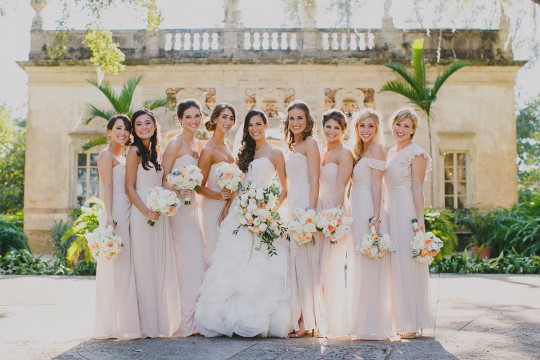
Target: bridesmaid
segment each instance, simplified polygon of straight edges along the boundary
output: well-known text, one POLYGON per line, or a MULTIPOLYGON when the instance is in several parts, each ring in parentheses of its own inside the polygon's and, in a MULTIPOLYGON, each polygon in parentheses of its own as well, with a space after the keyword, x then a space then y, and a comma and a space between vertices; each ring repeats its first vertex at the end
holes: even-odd
MULTIPOLYGON (((291 152, 286 165, 287 176, 289 183, 289 198, 288 203, 289 213, 298 208, 304 209, 308 207, 316 208, 319 190, 320 156, 317 142, 313 137, 314 120, 307 104, 301 101, 295 101, 288 107, 284 130, 285 139, 291 152)), ((317 307, 322 306, 322 295, 320 285, 319 256, 319 246, 308 244, 299 247, 295 242, 291 242, 291 278, 292 298, 291 302, 293 325, 295 332, 290 333, 289 337, 301 337, 309 330, 315 330, 318 326, 316 312, 317 307)))
POLYGON ((146 109, 142 109, 135 112, 132 116, 133 132, 133 143, 128 152, 126 162, 126 191, 132 203, 130 224, 132 237, 132 250, 142 337, 158 337, 173 336, 179 329, 181 318, 181 306, 175 255, 168 217, 159 214, 148 209, 146 205, 147 191, 152 188, 162 186, 162 167, 159 160, 160 152, 160 146, 158 136, 158 125, 152 112, 146 109), (147 223, 148 219, 154 221, 155 225, 150 227, 147 223))
POLYGON ((202 186, 196 191, 202 195, 201 204, 202 223, 206 248, 206 259, 208 264, 215 249, 218 236, 218 227, 224 217, 223 211, 226 201, 230 199, 232 195, 229 190, 222 189, 216 184, 215 179, 217 169, 222 165, 226 163, 234 163, 234 157, 230 148, 226 141, 225 137, 234 125, 236 117, 234 108, 229 104, 223 103, 216 105, 209 119, 205 124, 206 129, 213 132, 212 136, 205 144, 199 158, 199 167, 202 171, 203 177, 202 186))
MULTIPOLYGON (((336 109, 331 109, 323 114, 323 131, 326 141, 326 150, 322 155, 322 164, 320 178, 319 209, 324 210, 344 205, 346 188, 350 180, 353 166, 353 157, 350 150, 344 147, 341 139, 347 127, 346 114, 336 109)), ((323 325, 319 324, 322 334, 331 337, 347 336, 349 332, 349 317, 346 311, 347 300, 346 293, 345 268, 347 260, 347 252, 350 242, 350 237, 346 236, 338 240, 336 244, 330 244, 330 239, 321 236, 320 252, 321 276, 321 283, 324 290, 325 310, 323 325)))
MULTIPOLYGON (((353 182, 351 197, 351 210, 354 221, 353 226, 353 242, 356 249, 360 247, 363 236, 370 233, 371 226, 378 232, 388 233, 388 226, 387 221, 381 222, 382 215, 382 179, 385 168, 386 152, 380 141, 382 132, 380 115, 372 109, 363 109, 358 114, 354 122, 356 141, 354 148, 355 162, 352 178, 353 182)), ((350 268, 348 285, 349 311, 351 322, 351 329, 350 333, 353 339, 383 340, 393 337, 395 333, 393 328, 390 292, 390 267, 389 253, 379 259, 372 259, 360 253, 350 252, 349 257, 349 264, 350 268)))
POLYGON ((424 149, 412 142, 415 133, 418 127, 418 116, 415 111, 403 106, 390 117, 392 134, 396 141, 396 145, 389 150, 385 178, 386 193, 385 209, 389 218, 389 233, 398 251, 390 256, 392 276, 393 306, 395 326, 402 338, 409 338, 416 337, 423 328, 432 327, 432 318, 429 294, 429 272, 427 264, 421 264, 412 258, 411 253, 410 243, 414 235, 411 219, 416 218, 421 231, 425 231, 424 218, 424 202, 423 187, 424 179, 431 166, 431 159, 424 149))
POLYGON ((109 145, 99 155, 97 159, 99 178, 103 186, 105 208, 100 217, 100 227, 105 228, 109 226, 115 227, 115 231, 122 239, 123 247, 121 252, 113 259, 97 259, 96 285, 95 324, 94 338, 103 339, 113 338, 127 340, 141 337, 138 312, 134 272, 132 263, 129 221, 131 204, 125 192, 125 158, 120 154, 124 145, 129 146, 131 142, 130 135, 131 123, 128 117, 124 115, 114 115, 107 124, 107 134, 109 138, 109 145))
MULTIPOLYGON (((205 267, 204 249, 199 218, 198 198, 192 190, 175 191, 180 198, 191 197, 191 205, 181 205, 176 214, 169 219, 176 258, 176 263, 181 299, 181 308, 182 312, 180 329, 176 335, 183 337, 189 336, 197 332, 194 320, 194 308, 199 292, 205 267)), ((194 99, 187 99, 178 104, 177 111, 179 122, 183 129, 182 133, 175 136, 168 142, 163 157, 163 186, 173 191, 175 189, 166 182, 166 177, 172 170, 189 164, 197 166, 199 156, 203 146, 201 142, 195 139, 195 134, 201 122, 202 116, 200 103, 194 99)))

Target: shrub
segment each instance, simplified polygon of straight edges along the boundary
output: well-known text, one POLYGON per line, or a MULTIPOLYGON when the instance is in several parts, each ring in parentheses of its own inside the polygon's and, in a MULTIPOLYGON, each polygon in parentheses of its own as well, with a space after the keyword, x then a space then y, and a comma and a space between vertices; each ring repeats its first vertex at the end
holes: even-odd
POLYGON ((0 256, 6 254, 10 250, 23 250, 21 249, 29 250, 25 234, 22 231, 19 226, 15 223, 8 222, 0 219, 0 256))
POLYGON ((426 230, 431 232, 443 241, 443 248, 442 248, 439 256, 451 254, 457 245, 458 243, 458 238, 455 232, 457 227, 454 214, 448 210, 440 210, 436 211, 432 209, 425 209, 424 216, 425 220, 426 230))
POLYGON ((503 250, 498 257, 490 259, 481 259, 477 256, 473 257, 468 256, 466 251, 439 260, 435 260, 430 267, 431 271, 437 273, 447 273, 470 274, 482 273, 485 274, 493 273, 516 274, 540 274, 540 256, 522 256, 516 250, 512 250, 506 254, 503 250))
POLYGON ((22 250, 13 250, 9 251, 4 255, 0 257, 0 275, 68 275, 72 273, 72 270, 68 268, 63 260, 56 257, 48 261, 43 261, 40 257, 34 258, 28 250, 24 249, 22 250))

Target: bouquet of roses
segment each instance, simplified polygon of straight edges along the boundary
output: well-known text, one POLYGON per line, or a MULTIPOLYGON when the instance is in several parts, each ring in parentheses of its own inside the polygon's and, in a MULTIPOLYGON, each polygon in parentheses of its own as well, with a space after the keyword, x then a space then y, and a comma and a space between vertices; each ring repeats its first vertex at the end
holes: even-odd
POLYGON ((412 255, 418 262, 430 264, 434 258, 439 252, 443 245, 442 240, 437 237, 431 232, 427 232, 425 233, 419 230, 418 221, 415 217, 411 221, 413 228, 416 233, 412 241, 411 240, 412 255))
POLYGON ((322 227, 322 232, 326 237, 330 237, 331 244, 336 244, 338 239, 342 238, 350 229, 350 225, 352 224, 352 217, 348 217, 344 215, 343 207, 336 207, 331 209, 321 211, 321 217, 324 219, 320 222, 325 224, 323 228, 322 227))
POLYGON ((291 215, 291 219, 287 224, 289 236, 300 246, 309 243, 315 244, 314 234, 319 231, 324 227, 324 223, 321 222, 323 219, 317 210, 312 208, 301 209, 297 207, 291 215))
POLYGON ((123 245, 121 237, 115 234, 112 226, 108 226, 106 229, 98 228, 93 231, 84 235, 87 241, 90 251, 95 259, 111 259, 117 256, 120 252, 123 245))
MULTIPOLYGON (((180 202, 175 192, 166 189, 162 187, 155 187, 147 191, 147 200, 146 204, 149 209, 160 214, 164 214, 168 216, 172 216, 175 214, 180 202)), ((154 226, 155 222, 149 219, 147 223, 151 226, 154 226)))
POLYGON ((215 180, 218 185, 223 189, 227 189, 233 192, 238 191, 242 186, 242 180, 245 174, 240 170, 236 164, 226 164, 218 168, 215 180))
POLYGON ((259 251, 264 243, 267 247, 268 255, 271 256, 276 254, 276 248, 273 242, 276 238, 282 236, 285 230, 278 212, 278 207, 277 194, 279 190, 273 186, 267 188, 255 187, 248 185, 247 189, 239 196, 238 203, 236 210, 240 224, 238 228, 232 232, 237 235, 240 226, 244 226, 252 233, 253 237, 252 242, 257 236, 260 240, 260 246, 255 250, 259 251))
POLYGON ((359 249, 356 249, 356 251, 370 258, 377 259, 382 257, 388 252, 395 252, 395 245, 391 242, 389 234, 383 234, 379 232, 376 232, 375 227, 371 226, 370 230, 370 234, 366 234, 364 235, 359 249))
MULTIPOLYGON (((193 190, 197 189, 201 186, 203 178, 202 174, 201 169, 194 165, 188 164, 188 165, 178 168, 173 169, 166 177, 168 183, 172 185, 176 190, 193 190)), ((191 205, 191 198, 187 196, 184 200, 184 205, 191 205)))

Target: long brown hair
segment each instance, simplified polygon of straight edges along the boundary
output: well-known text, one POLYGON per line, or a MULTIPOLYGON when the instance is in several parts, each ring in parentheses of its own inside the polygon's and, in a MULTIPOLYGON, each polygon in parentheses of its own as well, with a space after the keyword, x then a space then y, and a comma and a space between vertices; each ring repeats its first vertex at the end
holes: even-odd
POLYGON ((314 125, 315 123, 310 110, 307 104, 301 100, 297 100, 291 103, 287 109, 287 117, 284 123, 284 130, 283 128, 284 135, 284 139, 287 143, 289 149, 292 150, 295 144, 294 134, 289 129, 289 112, 294 109, 298 109, 302 110, 305 114, 307 123, 305 128, 301 135, 301 139, 304 140, 308 137, 313 135, 314 125))
POLYGON ((243 134, 241 143, 241 147, 238 154, 237 163, 238 167, 245 173, 248 171, 250 163, 254 160, 255 154, 256 144, 254 140, 249 133, 249 124, 252 117, 256 116, 260 116, 263 120, 264 124, 268 122, 266 114, 260 110, 252 109, 247 114, 244 121, 243 130, 243 134))
POLYGON ((213 121, 218 118, 225 109, 229 109, 232 113, 233 114, 234 122, 236 121, 236 116, 235 111, 232 105, 227 103, 218 103, 214 108, 211 115, 209 120, 205 123, 205 128, 209 131, 213 132, 216 128, 216 123, 213 121))
POLYGON ((150 169, 149 163, 152 163, 155 170, 157 171, 161 170, 161 165, 159 161, 158 155, 161 149, 161 148, 158 136, 159 129, 158 124, 153 113, 149 110, 144 108, 133 113, 131 120, 133 125, 132 129, 133 141, 133 146, 137 147, 138 151, 138 155, 141 156, 141 164, 146 171, 150 169), (134 125, 137 118, 144 114, 148 115, 152 120, 154 124, 155 128, 154 133, 150 139, 150 145, 149 150, 145 147, 141 139, 137 136, 134 125))

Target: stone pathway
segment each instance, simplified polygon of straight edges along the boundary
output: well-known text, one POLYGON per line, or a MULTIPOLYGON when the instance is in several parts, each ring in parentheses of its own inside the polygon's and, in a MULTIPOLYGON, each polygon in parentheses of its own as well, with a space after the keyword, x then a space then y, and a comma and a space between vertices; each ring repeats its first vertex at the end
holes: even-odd
POLYGON ((185 339, 151 339, 128 341, 103 341, 91 340, 95 278, 88 277, 0 276, 0 359, 195 359, 451 359, 540 359, 540 276, 519 275, 433 275, 430 280, 433 307, 436 317, 436 327, 426 332, 426 338, 388 342, 350 341, 345 339, 329 340, 307 337, 300 339, 274 339, 214 338, 192 337, 185 339))

